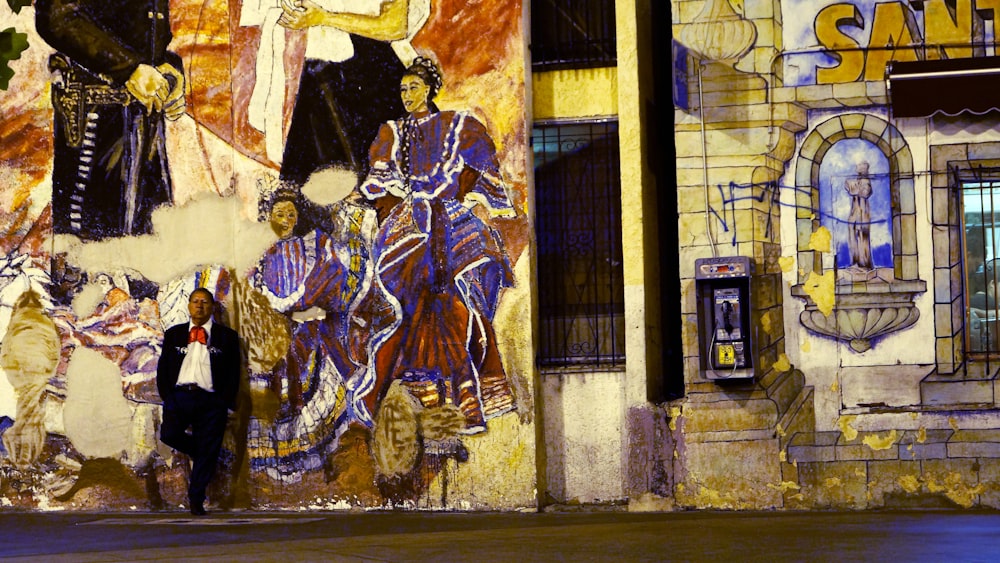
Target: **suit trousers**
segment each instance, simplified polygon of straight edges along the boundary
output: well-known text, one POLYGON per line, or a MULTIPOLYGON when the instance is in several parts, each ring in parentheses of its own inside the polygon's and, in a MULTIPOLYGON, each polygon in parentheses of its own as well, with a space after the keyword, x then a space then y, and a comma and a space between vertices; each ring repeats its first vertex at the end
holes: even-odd
POLYGON ((189 500, 193 506, 200 506, 205 500, 207 487, 214 473, 220 453, 228 417, 228 409, 222 400, 214 393, 202 390, 178 387, 170 400, 165 402, 160 433, 161 441, 172 448, 191 457, 192 465, 188 491, 189 500))

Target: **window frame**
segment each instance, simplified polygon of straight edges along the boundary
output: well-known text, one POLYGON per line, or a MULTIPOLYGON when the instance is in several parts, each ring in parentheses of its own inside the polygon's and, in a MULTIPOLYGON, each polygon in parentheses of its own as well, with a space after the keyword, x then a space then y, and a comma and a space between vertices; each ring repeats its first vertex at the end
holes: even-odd
MULTIPOLYGON (((618 118, 540 120, 533 123, 531 135, 535 177, 535 225, 537 252, 539 337, 536 364, 543 370, 564 370, 625 369, 624 281, 620 151, 618 118), (584 157, 580 170, 556 170, 553 174, 579 173, 589 184, 558 184, 559 193, 547 193, 549 184, 542 169, 547 165, 573 166, 573 154, 580 156, 602 139, 607 139, 602 181, 592 167, 597 159, 584 157), (592 224, 593 244, 590 254, 574 261, 558 261, 557 255, 569 256, 565 246, 569 225, 575 220, 577 224, 592 224), (590 203, 609 203, 607 214, 598 215, 596 205, 579 205, 569 209, 592 213, 584 216, 561 215, 567 201, 587 201, 576 196, 585 195, 588 189, 591 196, 590 203), (569 295, 570 277, 576 283, 582 274, 592 276, 583 296, 576 300, 569 295), (574 336, 588 332, 594 337, 589 340, 574 341, 574 336), (538 143, 552 143, 557 149, 548 153, 538 143), (546 224, 546 217, 551 217, 562 225, 546 224), (550 136, 539 135, 539 131, 554 131, 550 136), (550 299, 558 294, 562 297, 556 304, 550 299), (542 154, 556 155, 551 159, 539 158, 542 154), (580 268, 588 259, 591 269, 580 268), (576 149, 563 151, 567 143, 576 149), (586 129, 585 133, 573 132, 575 128, 586 129), (559 241, 550 240, 553 236, 565 237, 559 241), (597 234, 606 237, 598 241, 597 234), (552 278, 561 275, 557 282, 552 278)), ((585 236, 569 236, 578 243, 577 253, 586 250, 585 236)))

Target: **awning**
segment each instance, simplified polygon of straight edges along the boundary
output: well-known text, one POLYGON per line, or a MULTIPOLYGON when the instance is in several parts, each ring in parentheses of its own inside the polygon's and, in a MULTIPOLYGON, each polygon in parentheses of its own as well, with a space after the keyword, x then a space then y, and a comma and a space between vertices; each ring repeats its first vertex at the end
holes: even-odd
POLYGON ((904 62, 892 62, 887 69, 887 85, 893 117, 929 116, 938 113, 954 116, 964 112, 980 115, 993 110, 1000 110, 1000 56, 904 62))

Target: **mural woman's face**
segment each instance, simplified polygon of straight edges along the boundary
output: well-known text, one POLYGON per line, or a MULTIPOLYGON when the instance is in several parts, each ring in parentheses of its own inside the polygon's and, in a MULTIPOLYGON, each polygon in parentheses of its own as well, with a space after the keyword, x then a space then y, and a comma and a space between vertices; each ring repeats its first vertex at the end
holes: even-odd
POLYGON ((297 223, 297 210, 294 204, 290 201, 278 201, 272 208, 270 218, 270 225, 279 238, 284 239, 291 236, 297 223))
POLYGON ((401 97, 404 107, 408 113, 423 113, 428 111, 428 97, 430 88, 420 77, 412 75, 405 75, 401 81, 401 97))

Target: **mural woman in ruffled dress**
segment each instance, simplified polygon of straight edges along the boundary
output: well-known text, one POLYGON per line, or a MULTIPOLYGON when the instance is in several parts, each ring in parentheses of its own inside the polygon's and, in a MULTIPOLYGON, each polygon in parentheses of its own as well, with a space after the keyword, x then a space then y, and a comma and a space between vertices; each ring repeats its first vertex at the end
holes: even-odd
POLYGON ((466 112, 440 111, 432 101, 442 85, 440 73, 433 61, 420 57, 408 68, 401 82, 401 97, 408 115, 383 125, 369 152, 371 170, 360 191, 377 209, 380 225, 374 248, 376 284, 396 310, 396 323, 373 337, 372 346, 376 381, 367 401, 372 411, 394 382, 399 381, 426 407, 454 405, 462 418, 458 433, 471 434, 485 430, 485 420, 513 409, 514 399, 501 362, 492 322, 502 287, 513 285, 510 264, 497 233, 472 211, 478 202, 493 216, 513 216, 514 210, 501 177, 495 146, 484 125, 466 112))
MULTIPOLYGON (((279 472, 285 473, 317 468, 329 451, 336 447, 336 438, 345 430, 352 417, 349 394, 362 362, 355 359, 348 347, 352 306, 362 289, 368 257, 364 245, 357 244, 360 236, 332 237, 318 228, 302 234, 295 231, 299 222, 298 193, 279 189, 272 198, 270 222, 279 239, 263 256, 254 275, 256 288, 266 297, 272 308, 289 316, 292 322, 291 341, 287 355, 273 370, 270 383, 272 392, 281 398, 281 406, 270 432, 278 457, 279 472)), ((351 209, 339 210, 349 214, 351 209)))

